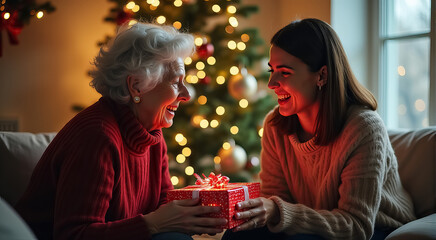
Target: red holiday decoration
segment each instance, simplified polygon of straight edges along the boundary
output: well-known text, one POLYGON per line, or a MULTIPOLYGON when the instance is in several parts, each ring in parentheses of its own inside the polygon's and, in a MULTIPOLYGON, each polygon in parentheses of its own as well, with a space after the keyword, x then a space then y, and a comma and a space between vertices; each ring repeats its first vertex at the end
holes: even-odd
POLYGON ((211 82, 211 78, 208 76, 206 76, 198 81, 202 84, 207 85, 211 82))
POLYGON ((221 206, 221 212, 217 213, 208 214, 207 217, 224 218, 229 222, 222 228, 230 229, 242 224, 248 220, 236 219, 235 214, 240 211, 235 208, 237 203, 251 199, 258 198, 260 195, 260 183, 228 183, 229 178, 221 175, 216 176, 212 173, 207 177, 202 178, 196 174, 197 180, 196 185, 187 186, 187 187, 179 189, 170 190, 167 195, 168 201, 195 198, 199 198, 202 206, 221 206))
POLYGON ((132 12, 128 11, 127 12, 123 10, 121 10, 117 15, 116 19, 116 23, 117 25, 121 25, 131 20, 132 16, 133 16, 132 12))
POLYGON ((56 9, 48 2, 41 4, 35 3, 35 0, 27 0, 25 1, 2 1, 2 10, 0 16, 0 58, 2 55, 2 35, 4 29, 8 36, 10 44, 15 45, 19 44, 18 36, 21 32, 25 24, 29 24, 31 18, 35 16, 35 12, 42 11, 49 13, 56 9))
POLYGON ((14 10, 8 19, 4 19, 5 12, 0 17, 0 56, 2 56, 2 41, 1 34, 5 28, 8 35, 9 40, 10 44, 15 45, 19 44, 18 37, 18 36, 23 28, 24 24, 18 19, 18 12, 14 10))
POLYGON ((203 44, 197 48, 197 52, 198 56, 202 59, 206 59, 211 56, 213 55, 214 51, 214 46, 210 43, 207 43, 203 44))

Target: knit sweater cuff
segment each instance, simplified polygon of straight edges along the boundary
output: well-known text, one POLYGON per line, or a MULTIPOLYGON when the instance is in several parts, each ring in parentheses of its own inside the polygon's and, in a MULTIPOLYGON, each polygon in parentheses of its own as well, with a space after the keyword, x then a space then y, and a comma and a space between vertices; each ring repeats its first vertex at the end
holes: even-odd
MULTIPOLYGON (((294 219, 293 218, 293 205, 291 204, 286 204, 286 207, 285 204, 286 202, 279 197, 277 196, 273 196, 269 198, 269 199, 273 200, 277 206, 278 206, 280 215, 280 219, 278 223, 274 225, 270 223, 267 224, 269 230, 272 232, 276 233, 280 232, 284 232, 287 227, 292 225, 294 219)), ((287 232, 288 234, 289 230, 289 228, 287 232)))
POLYGON ((151 239, 151 234, 149 230, 149 227, 144 219, 144 216, 140 214, 132 219, 133 221, 132 220, 131 232, 134 233, 131 239, 133 239, 136 237, 141 236, 141 238, 147 239, 151 239))

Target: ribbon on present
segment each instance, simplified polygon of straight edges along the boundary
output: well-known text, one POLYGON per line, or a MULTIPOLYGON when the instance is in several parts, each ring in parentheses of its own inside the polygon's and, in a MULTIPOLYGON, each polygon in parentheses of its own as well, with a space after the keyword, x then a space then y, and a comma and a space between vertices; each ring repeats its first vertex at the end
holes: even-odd
MULTIPOLYGON (((192 198, 195 199, 195 198, 199 198, 199 192, 203 190, 216 189, 221 189, 226 188, 229 183, 230 179, 226 176, 222 176, 221 174, 217 175, 215 175, 212 171, 207 178, 204 174, 202 174, 204 178, 203 180, 198 174, 194 173, 194 175, 197 179, 196 183, 195 184, 199 187, 192 191, 192 198)), ((250 199, 249 198, 249 194, 248 187, 245 185, 234 185, 234 187, 242 187, 244 191, 244 195, 245 201, 250 199)))
POLYGON ((222 176, 221 174, 217 175, 215 175, 212 171, 209 175, 209 177, 207 177, 203 174, 202 174, 204 178, 203 180, 198 174, 194 173, 194 176, 197 178, 196 185, 206 186, 210 186, 213 188, 225 188, 229 182, 229 178, 226 176, 222 176))

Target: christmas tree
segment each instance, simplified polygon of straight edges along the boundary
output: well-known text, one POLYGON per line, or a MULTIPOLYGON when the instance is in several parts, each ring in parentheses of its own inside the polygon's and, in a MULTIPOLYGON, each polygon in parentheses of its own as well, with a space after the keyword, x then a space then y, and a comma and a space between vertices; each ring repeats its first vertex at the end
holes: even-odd
POLYGON ((115 5, 105 20, 121 25, 127 22, 132 24, 140 20, 161 24, 172 25, 176 28, 194 34, 197 51, 195 55, 185 60, 186 70, 186 79, 192 99, 179 107, 173 126, 163 130, 168 147, 171 179, 175 187, 182 187, 193 183, 196 179, 191 175, 195 172, 209 174, 209 172, 222 173, 230 177, 231 181, 252 181, 257 175, 259 168, 260 139, 262 134, 262 125, 265 115, 275 104, 271 97, 265 92, 268 75, 266 71, 254 71, 254 69, 261 69, 260 64, 266 65, 266 48, 263 40, 261 40, 257 29, 239 29, 238 18, 247 18, 258 10, 256 6, 245 6, 238 0, 160 0, 135 1, 111 0, 115 5))

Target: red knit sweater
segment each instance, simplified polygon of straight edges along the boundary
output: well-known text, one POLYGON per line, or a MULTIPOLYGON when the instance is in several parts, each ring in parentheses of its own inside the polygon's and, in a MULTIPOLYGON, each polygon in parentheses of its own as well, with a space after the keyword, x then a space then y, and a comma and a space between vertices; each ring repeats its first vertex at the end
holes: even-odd
POLYGON ((147 132, 126 105, 119 105, 108 99, 101 98, 98 102, 84 110, 75 117, 60 131, 42 156, 35 169, 28 187, 24 195, 15 208, 30 226, 39 239, 150 239, 148 228, 142 216, 157 209, 161 204, 166 202, 166 193, 172 186, 169 175, 166 144, 163 139, 161 130, 147 132))

